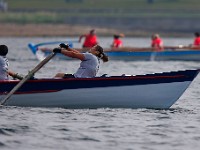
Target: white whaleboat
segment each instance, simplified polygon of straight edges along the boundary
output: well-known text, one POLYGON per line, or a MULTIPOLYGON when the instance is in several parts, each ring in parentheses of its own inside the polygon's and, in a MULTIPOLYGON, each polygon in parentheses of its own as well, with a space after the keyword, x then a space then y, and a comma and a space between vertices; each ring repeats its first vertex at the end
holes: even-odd
MULTIPOLYGON (((191 83, 198 74, 200 70, 196 69, 197 70, 189 70, 169 72, 140 75, 128 76, 124 75, 120 76, 103 76, 92 78, 73 78, 61 79, 45 78, 28 80, 25 84, 14 93, 6 103, 7 106, 35 107, 57 107, 78 109, 81 108, 138 108, 165 109, 169 109, 181 96, 191 83)), ((6 81, 0 81, 0 99, 3 99, 20 81, 14 80, 8 80, 6 81)))

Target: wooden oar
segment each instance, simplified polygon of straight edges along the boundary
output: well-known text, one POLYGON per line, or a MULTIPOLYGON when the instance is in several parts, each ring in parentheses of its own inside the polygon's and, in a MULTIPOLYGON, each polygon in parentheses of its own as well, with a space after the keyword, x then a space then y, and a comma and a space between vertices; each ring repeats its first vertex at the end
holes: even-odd
POLYGON ((56 53, 52 53, 42 61, 32 70, 28 73, 29 74, 25 76, 12 90, 7 94, 5 98, 0 101, 0 105, 4 105, 7 101, 20 87, 28 80, 41 68, 52 58, 56 55, 56 53))

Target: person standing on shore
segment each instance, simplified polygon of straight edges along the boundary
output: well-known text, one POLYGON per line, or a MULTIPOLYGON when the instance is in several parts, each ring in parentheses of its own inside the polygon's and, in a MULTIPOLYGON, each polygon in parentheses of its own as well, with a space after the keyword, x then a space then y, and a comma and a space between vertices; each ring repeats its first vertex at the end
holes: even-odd
POLYGON ((82 47, 85 48, 90 48, 98 44, 98 41, 95 29, 91 29, 93 30, 90 30, 89 34, 84 34, 79 37, 79 42, 81 42, 82 38, 85 37, 85 40, 82 47))
POLYGON ((14 71, 8 70, 9 62, 6 56, 8 52, 8 47, 5 45, 0 45, 0 80, 7 80, 9 79, 9 75, 13 77, 14 78, 16 78, 21 80, 24 78, 22 77, 16 73, 12 72, 14 71))
POLYGON ((123 46, 123 42, 120 38, 124 37, 124 34, 120 34, 112 36, 114 37, 113 42, 111 46, 113 48, 118 48, 123 46))
POLYGON ((77 50, 70 48, 69 45, 64 45, 66 44, 62 43, 60 44, 60 48, 54 48, 53 51, 55 53, 60 53, 64 55, 69 57, 74 58, 81 60, 80 66, 77 71, 73 74, 59 73, 56 74, 55 78, 89 78, 96 77, 96 75, 99 69, 100 63, 100 58, 103 62, 107 62, 108 60, 108 56, 103 52, 103 48, 101 46, 97 45, 93 46, 89 51, 90 52, 82 53, 77 50))
POLYGON ((154 51, 162 51, 164 49, 163 46, 163 40, 160 38, 159 34, 154 34, 153 36, 152 34, 152 39, 151 46, 154 51))

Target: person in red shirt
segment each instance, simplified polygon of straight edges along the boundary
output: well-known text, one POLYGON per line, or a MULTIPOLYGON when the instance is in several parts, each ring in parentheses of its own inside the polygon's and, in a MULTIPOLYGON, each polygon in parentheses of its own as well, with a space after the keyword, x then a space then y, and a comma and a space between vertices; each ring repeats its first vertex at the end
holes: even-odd
POLYGON ((195 37, 193 44, 194 47, 200 47, 200 34, 197 32, 194 33, 195 37))
POLYGON ((152 50, 158 51, 162 51, 163 49, 163 42, 159 35, 158 34, 154 34, 153 36, 152 34, 152 38, 151 47, 154 49, 152 50))
POLYGON ((98 42, 95 29, 93 29, 89 31, 91 32, 88 34, 84 34, 79 37, 79 42, 81 42, 82 38, 85 37, 85 40, 82 47, 85 48, 85 47, 90 48, 98 44, 97 40, 98 42))
POLYGON ((123 43, 121 39, 120 38, 120 37, 124 37, 124 34, 120 34, 118 35, 114 35, 113 43, 112 43, 111 47, 116 48, 122 47, 123 45, 123 43))

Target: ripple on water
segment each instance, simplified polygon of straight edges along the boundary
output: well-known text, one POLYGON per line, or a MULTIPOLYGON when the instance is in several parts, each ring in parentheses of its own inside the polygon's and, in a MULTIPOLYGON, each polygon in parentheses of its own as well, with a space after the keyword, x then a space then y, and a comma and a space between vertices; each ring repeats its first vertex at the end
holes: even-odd
MULTIPOLYGON (((97 109, 81 109, 77 110, 57 108, 34 108, 6 107, 0 108, 0 149, 7 149, 33 150, 37 149, 44 150, 67 149, 74 150, 102 149, 117 150, 131 150, 135 149, 140 150, 181 150, 198 150, 200 146, 200 115, 200 99, 200 76, 198 76, 180 99, 170 109, 166 110, 136 109, 111 109, 107 108, 97 109)), ((135 62, 115 61, 111 61, 106 64, 102 63, 99 71, 99 75, 106 73, 110 75, 132 74, 142 74, 199 68, 199 62, 169 61, 152 61, 148 62, 140 61, 135 62)), ((3 43, 9 45, 10 49, 8 57, 10 58, 10 69, 22 74, 26 74, 39 63, 27 48, 27 43, 31 42, 36 43, 43 41, 57 41, 64 38, 60 37, 49 38, 45 37, 29 38, 0 38, 3 43)), ((37 77, 52 77, 58 72, 63 72, 74 73, 79 66, 80 61, 66 61, 57 60, 50 62, 34 75, 37 77)), ((125 38, 126 42, 131 46, 139 46, 143 47, 145 45, 134 45, 143 40, 147 43, 149 39, 125 38)), ((178 43, 187 41, 189 44, 192 39, 176 39, 165 39, 165 43, 178 43)), ((108 43, 113 39, 104 38, 100 40, 104 40, 108 43)))

